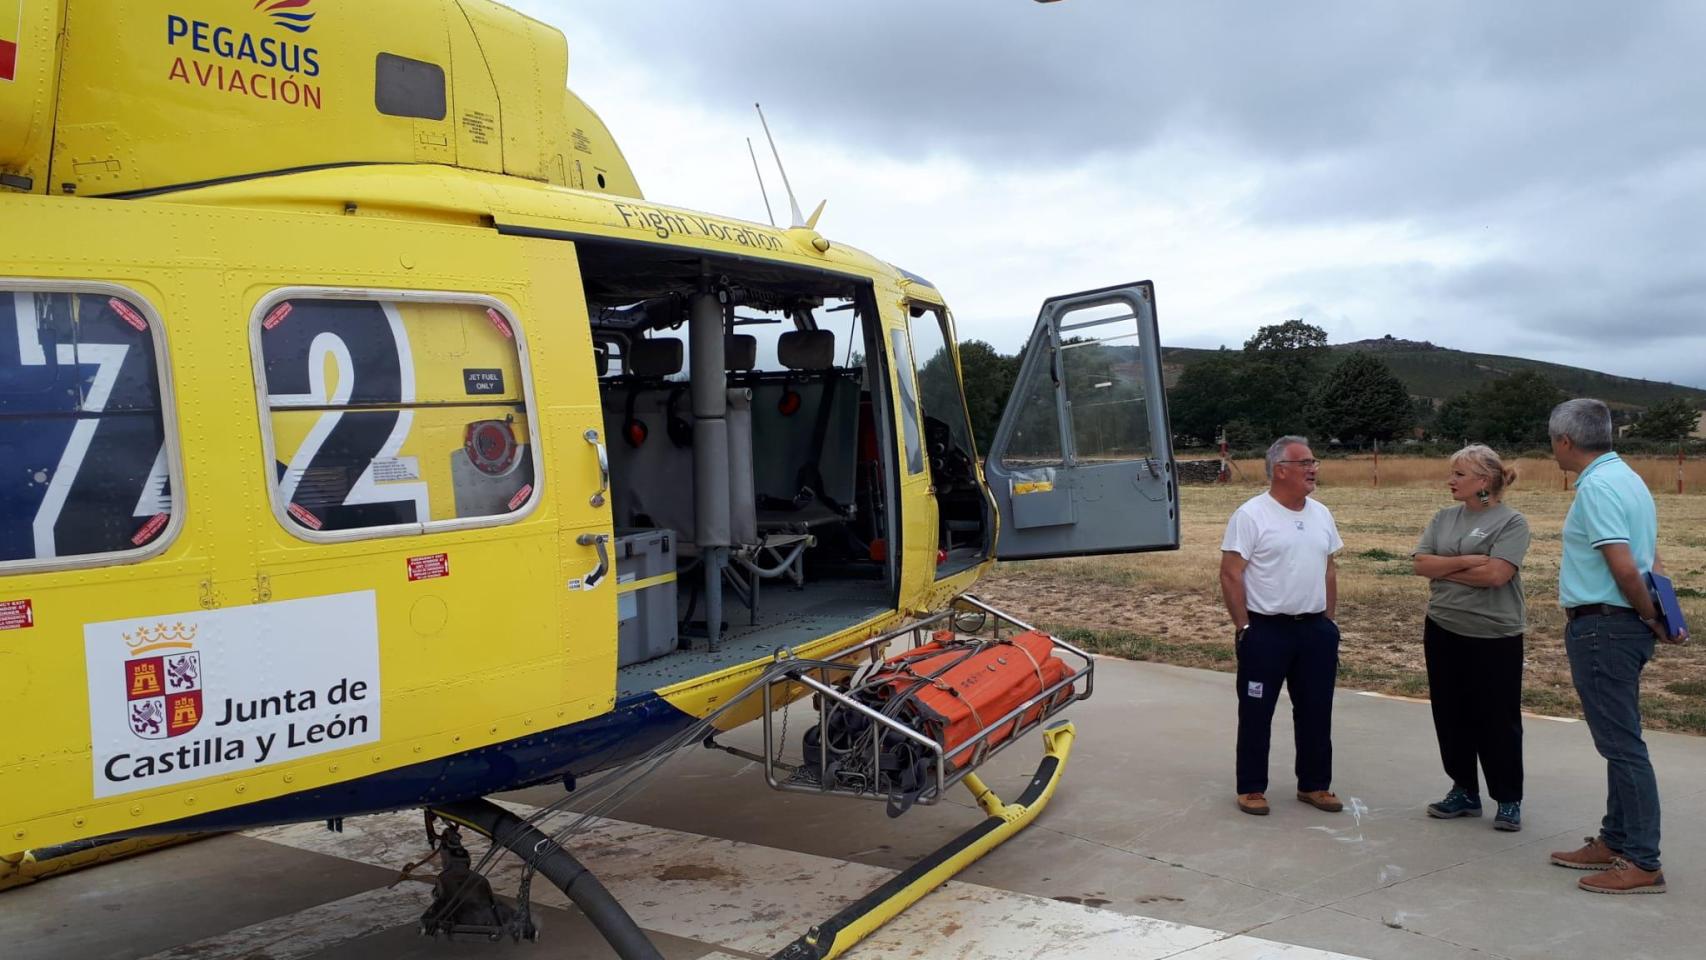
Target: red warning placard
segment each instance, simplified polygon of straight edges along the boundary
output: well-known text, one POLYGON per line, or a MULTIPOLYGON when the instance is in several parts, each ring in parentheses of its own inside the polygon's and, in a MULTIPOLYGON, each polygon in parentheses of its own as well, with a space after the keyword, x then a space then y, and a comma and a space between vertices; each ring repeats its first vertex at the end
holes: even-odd
POLYGON ((434 555, 411 557, 407 559, 408 579, 412 581, 445 577, 449 577, 448 555, 442 553, 434 555))
POLYGON ((18 45, 21 40, 22 10, 22 0, 0 0, 0 81, 15 81, 18 52, 18 45))
POLYGON ((33 614, 32 601, 28 599, 21 600, 0 601, 0 630, 8 630, 33 627, 33 614))

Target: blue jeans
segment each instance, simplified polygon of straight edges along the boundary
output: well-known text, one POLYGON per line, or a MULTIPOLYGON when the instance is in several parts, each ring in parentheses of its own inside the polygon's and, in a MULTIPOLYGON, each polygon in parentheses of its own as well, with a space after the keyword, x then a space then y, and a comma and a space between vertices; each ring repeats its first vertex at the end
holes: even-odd
POLYGON ((1660 866, 1660 804, 1654 771, 1642 736, 1639 703, 1639 681, 1642 670, 1654 653, 1655 635, 1631 613, 1606 616, 1583 616, 1568 622, 1565 637, 1572 675, 1596 749, 1608 764, 1607 811, 1602 821, 1601 836, 1605 843, 1642 869, 1655 870, 1660 866))

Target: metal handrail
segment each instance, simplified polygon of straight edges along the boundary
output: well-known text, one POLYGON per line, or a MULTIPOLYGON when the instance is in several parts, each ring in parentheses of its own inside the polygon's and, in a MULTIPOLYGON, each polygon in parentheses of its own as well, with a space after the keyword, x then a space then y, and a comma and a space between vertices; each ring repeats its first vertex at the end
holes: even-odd
MULTIPOLYGON (((934 761, 935 783, 918 794, 915 804, 932 805, 953 785, 1021 737, 1023 733, 1039 726, 1070 704, 1090 697, 1094 683, 1094 655, 1051 634, 1047 636, 1055 650, 1077 657, 1082 666, 983 727, 968 740, 950 750, 937 741, 838 690, 830 681, 830 674, 850 674, 885 661, 884 652, 895 640, 910 636, 913 648, 921 646, 925 630, 965 612, 982 613, 993 619, 992 640, 1000 642, 1003 623, 1022 632, 1038 629, 970 595, 961 595, 942 610, 833 654, 833 659, 797 659, 789 661, 789 669, 765 682, 762 690, 765 779, 773 789, 794 792, 838 794, 876 800, 887 799, 876 779, 858 789, 842 788, 823 776, 814 785, 798 781, 796 768, 782 759, 787 744, 777 744, 772 714, 777 703, 772 689, 779 684, 798 684, 821 698, 817 721, 819 750, 828 751, 828 721, 831 703, 839 704, 928 751, 934 761), (1011 722, 1012 732, 1000 743, 990 746, 990 737, 1011 722), (1054 702, 1061 691, 1083 682, 1083 690, 1070 698, 1054 702), (950 774, 949 768, 963 755, 970 759, 950 774), (1037 716, 1024 722, 1025 714, 1034 710, 1037 716)), ((884 735, 871 736, 873 777, 880 768, 884 735)))

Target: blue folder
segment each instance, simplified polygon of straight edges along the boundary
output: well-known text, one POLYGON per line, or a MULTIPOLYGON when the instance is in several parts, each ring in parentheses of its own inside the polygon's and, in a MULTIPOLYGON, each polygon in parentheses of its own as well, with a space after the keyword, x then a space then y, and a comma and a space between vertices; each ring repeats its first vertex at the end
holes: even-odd
POLYGON ((1650 593, 1667 637, 1675 639, 1678 635, 1687 633, 1687 625, 1671 581, 1668 577, 1661 574, 1647 572, 1645 577, 1650 593))

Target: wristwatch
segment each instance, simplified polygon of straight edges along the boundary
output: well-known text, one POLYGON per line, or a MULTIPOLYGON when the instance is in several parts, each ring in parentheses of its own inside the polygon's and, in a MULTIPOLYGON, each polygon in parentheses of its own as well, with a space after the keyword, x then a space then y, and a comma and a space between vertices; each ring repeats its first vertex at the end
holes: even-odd
POLYGON ((1235 647, 1240 643, 1250 627, 1247 625, 1240 627, 1235 627, 1235 634, 1234 639, 1235 647))

